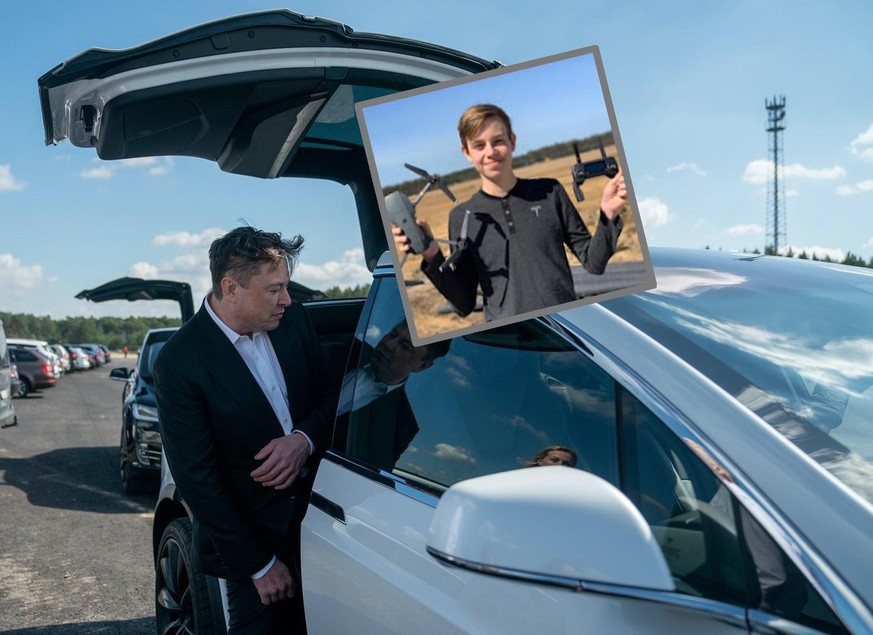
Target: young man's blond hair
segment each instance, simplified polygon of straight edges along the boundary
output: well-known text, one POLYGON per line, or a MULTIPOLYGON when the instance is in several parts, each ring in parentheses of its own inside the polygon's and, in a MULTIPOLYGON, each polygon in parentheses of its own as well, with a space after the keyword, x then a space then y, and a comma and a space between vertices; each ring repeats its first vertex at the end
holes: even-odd
POLYGON ((506 112, 498 106, 491 104, 477 104, 466 109, 462 114, 458 123, 458 132, 460 137, 462 149, 466 149, 468 140, 477 135, 490 117, 497 117, 502 122, 511 141, 514 143, 515 137, 512 128, 510 119, 506 112))

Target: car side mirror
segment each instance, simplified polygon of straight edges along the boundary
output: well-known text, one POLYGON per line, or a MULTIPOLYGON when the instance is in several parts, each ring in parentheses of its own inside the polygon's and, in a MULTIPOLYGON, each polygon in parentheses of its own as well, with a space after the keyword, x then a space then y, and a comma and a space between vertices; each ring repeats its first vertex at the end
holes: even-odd
POLYGON ((456 483, 441 496, 430 525, 427 548, 430 554, 443 562, 487 574, 578 587, 587 582, 634 587, 662 591, 675 591, 675 586, 668 565, 650 528, 639 511, 621 491, 603 479, 582 470, 560 466, 544 466, 488 475, 456 483))
POLYGON ((117 368, 111 370, 109 376, 110 379, 120 381, 127 381, 130 375, 130 369, 125 367, 117 368))

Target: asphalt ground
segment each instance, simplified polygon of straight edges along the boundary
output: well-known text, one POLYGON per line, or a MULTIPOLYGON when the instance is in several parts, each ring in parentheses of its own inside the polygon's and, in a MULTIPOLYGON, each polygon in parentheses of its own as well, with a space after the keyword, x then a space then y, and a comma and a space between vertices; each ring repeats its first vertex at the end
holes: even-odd
POLYGON ((133 365, 134 359, 116 355, 110 365, 61 377, 56 386, 14 401, 19 422, 18 426, 0 429, 0 633, 22 635, 122 634, 127 635, 155 633, 151 529, 155 495, 129 496, 122 493, 118 470, 122 383, 108 379, 110 368, 133 365))

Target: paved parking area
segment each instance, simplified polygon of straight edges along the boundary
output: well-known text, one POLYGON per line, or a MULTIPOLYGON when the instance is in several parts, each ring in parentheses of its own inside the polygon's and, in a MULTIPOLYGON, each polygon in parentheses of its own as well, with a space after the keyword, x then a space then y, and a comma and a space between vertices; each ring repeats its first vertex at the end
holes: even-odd
POLYGON ((154 495, 131 497, 122 493, 117 472, 122 383, 107 379, 110 368, 132 365, 133 361, 116 358, 110 365, 62 377, 57 386, 14 401, 20 425, 0 430, 0 595, 0 632, 7 634, 74 635, 90 633, 135 635, 155 632, 153 604, 153 571, 151 549, 151 526, 154 495))

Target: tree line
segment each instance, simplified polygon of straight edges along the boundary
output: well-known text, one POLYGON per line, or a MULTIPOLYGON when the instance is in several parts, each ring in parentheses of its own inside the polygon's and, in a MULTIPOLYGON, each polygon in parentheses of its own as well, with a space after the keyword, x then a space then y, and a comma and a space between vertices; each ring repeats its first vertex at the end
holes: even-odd
MULTIPOLYGON (((0 315, 7 338, 21 338, 43 340, 53 343, 100 343, 114 350, 120 350, 126 345, 132 351, 137 350, 148 330, 158 328, 177 327, 181 326, 181 319, 177 317, 104 317, 100 318, 86 317, 69 317, 61 319, 22 313, 12 313, 0 311, 0 315)), ((370 287, 369 283, 350 287, 335 286, 323 291, 328 298, 343 298, 366 297, 370 287)))
POLYGON ((0 319, 3 323, 7 338, 25 338, 43 340, 53 343, 100 343, 114 350, 120 350, 126 345, 131 350, 137 350, 147 331, 154 328, 177 327, 181 325, 181 319, 177 317, 129 317, 125 318, 111 317, 69 317, 61 319, 54 319, 49 316, 37 316, 30 314, 0 312, 0 319))
MULTIPOLYGON (((604 147, 615 143, 612 130, 598 134, 592 135, 583 139, 574 139, 545 146, 532 150, 522 155, 513 156, 513 167, 517 168, 538 163, 544 160, 562 158, 574 153, 577 147, 581 155, 588 151, 601 148, 601 143, 604 147)), ((408 196, 415 196, 422 190, 427 181, 423 177, 384 187, 384 196, 396 191, 400 191, 408 196)), ((478 178, 475 168, 471 167, 440 176, 448 186, 458 183, 478 178)), ((428 166, 417 166, 426 170, 428 166)))

